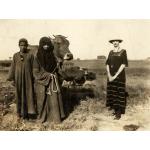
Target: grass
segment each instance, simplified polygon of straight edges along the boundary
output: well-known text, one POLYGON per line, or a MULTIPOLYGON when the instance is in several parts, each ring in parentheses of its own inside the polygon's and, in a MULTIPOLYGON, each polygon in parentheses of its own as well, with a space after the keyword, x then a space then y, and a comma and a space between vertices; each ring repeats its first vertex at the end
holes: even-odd
MULTIPOLYGON (((1 125, 0 130, 38 130, 46 131, 44 130, 76 131, 80 130, 93 131, 100 131, 113 130, 122 131, 124 126, 127 125, 134 124, 139 126, 139 130, 150 130, 150 122, 149 118, 150 114, 150 75, 149 77, 150 71, 150 62, 138 61, 131 61, 129 64, 130 68, 127 68, 126 72, 127 78, 127 91, 129 92, 129 96, 127 100, 127 105, 126 114, 122 116, 122 117, 119 121, 113 120, 112 112, 108 110, 105 106, 106 98, 106 72, 104 62, 97 61, 91 60, 93 61, 80 61, 75 64, 80 66, 89 68, 90 71, 96 72, 97 78, 95 82, 96 86, 95 90, 98 94, 98 98, 91 98, 87 97, 80 100, 78 104, 73 107, 72 111, 64 121, 60 124, 40 124, 32 122, 28 122, 17 124, 16 120, 15 111, 15 105, 12 105, 11 109, 9 113, 3 117, 1 117, 1 125)), ((0 83, 4 86, 8 86, 5 81, 6 76, 6 72, 2 72, 0 76, 0 83)), ((71 101, 73 102, 73 98, 71 101)))

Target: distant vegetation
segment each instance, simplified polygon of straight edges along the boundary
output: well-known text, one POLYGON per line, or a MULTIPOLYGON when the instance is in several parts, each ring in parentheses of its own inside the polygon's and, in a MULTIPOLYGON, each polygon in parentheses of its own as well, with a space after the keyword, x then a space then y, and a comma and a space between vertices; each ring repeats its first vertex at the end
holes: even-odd
POLYGON ((100 55, 101 56, 97 56, 97 59, 106 59, 106 56, 100 55))
MULTIPOLYGON (((75 59, 77 60, 73 60, 69 63, 74 63, 75 66, 79 66, 83 68, 94 69, 100 69, 105 68, 105 61, 107 60, 103 59, 97 59, 89 60, 85 60, 75 59)), ((132 68, 150 68, 150 61, 144 60, 129 60, 129 69, 132 68)), ((0 60, 0 65, 1 69, 3 67, 9 67, 11 64, 12 60, 0 60)))
POLYGON ((9 67, 11 64, 12 60, 0 60, 0 67, 9 67))

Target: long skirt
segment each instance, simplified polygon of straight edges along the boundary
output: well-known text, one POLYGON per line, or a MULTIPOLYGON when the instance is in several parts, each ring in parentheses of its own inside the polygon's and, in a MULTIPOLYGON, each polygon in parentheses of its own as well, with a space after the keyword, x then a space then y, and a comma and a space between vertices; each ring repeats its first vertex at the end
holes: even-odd
POLYGON ((47 122, 60 123, 65 116, 64 113, 62 106, 63 106, 61 96, 59 93, 54 93, 51 95, 46 94, 45 97, 44 102, 43 100, 42 111, 40 113, 40 118, 41 122, 47 122))
MULTIPOLYGON (((47 122, 51 123, 52 122, 56 123, 60 123, 65 116, 63 106, 62 97, 61 92, 52 92, 51 94, 47 94, 47 88, 44 86, 37 83, 35 85, 36 92, 35 94, 37 101, 37 106, 38 118, 42 123, 47 122)), ((54 84, 54 88, 56 88, 55 86, 54 84)), ((50 84, 52 84, 51 82, 50 84)))
POLYGON ((117 79, 115 79, 115 80, 111 82, 107 81, 107 97, 106 106, 110 108, 111 109, 115 109, 113 110, 118 111, 122 114, 125 114, 126 102, 126 87, 125 82, 121 81, 117 79))

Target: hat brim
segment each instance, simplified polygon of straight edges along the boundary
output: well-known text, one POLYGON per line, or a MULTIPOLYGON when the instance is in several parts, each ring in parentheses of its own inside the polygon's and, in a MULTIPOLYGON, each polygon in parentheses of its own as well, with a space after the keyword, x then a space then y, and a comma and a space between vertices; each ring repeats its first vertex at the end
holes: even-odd
POLYGON ((114 41, 118 41, 120 43, 124 40, 118 39, 113 39, 115 40, 111 40, 108 42, 113 43, 114 41))

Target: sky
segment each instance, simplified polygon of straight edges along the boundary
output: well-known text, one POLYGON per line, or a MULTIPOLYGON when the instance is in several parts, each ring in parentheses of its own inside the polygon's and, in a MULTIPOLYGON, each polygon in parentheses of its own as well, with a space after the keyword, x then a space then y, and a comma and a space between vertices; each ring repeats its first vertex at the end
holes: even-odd
POLYGON ((0 20, 0 60, 9 59, 9 57, 12 57, 15 52, 19 51, 18 42, 19 38, 27 38, 30 44, 38 44, 41 37, 44 36, 62 35, 66 36, 70 43, 69 49, 73 53, 75 60, 76 58, 85 59, 96 59, 98 55, 103 55, 107 56, 109 52, 113 47, 108 41, 112 39, 119 38, 123 40, 120 47, 127 50, 128 59, 145 59, 150 56, 150 20, 101 20, 103 19, 97 20, 54 20, 21 20, 0 20))

